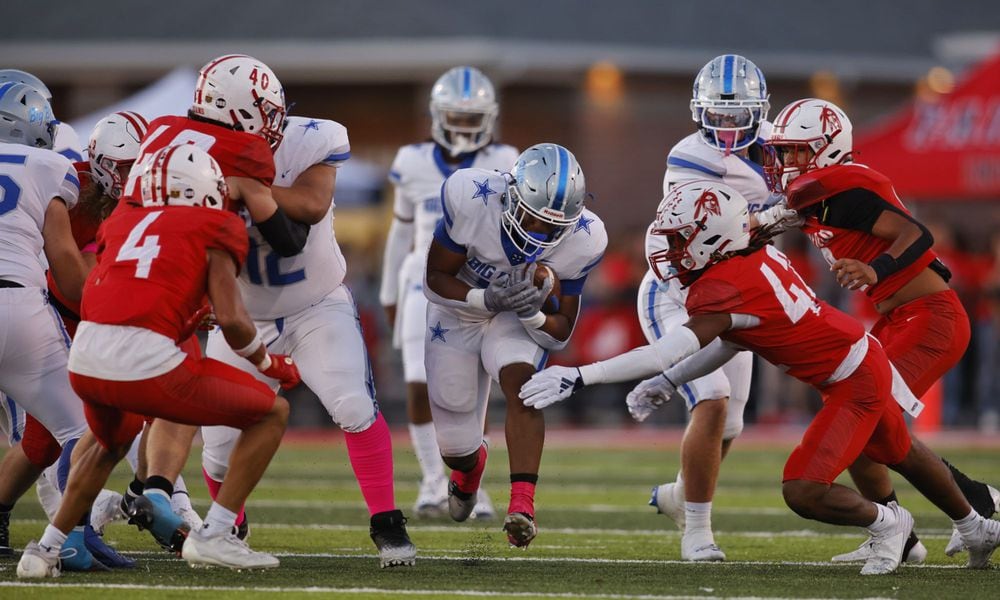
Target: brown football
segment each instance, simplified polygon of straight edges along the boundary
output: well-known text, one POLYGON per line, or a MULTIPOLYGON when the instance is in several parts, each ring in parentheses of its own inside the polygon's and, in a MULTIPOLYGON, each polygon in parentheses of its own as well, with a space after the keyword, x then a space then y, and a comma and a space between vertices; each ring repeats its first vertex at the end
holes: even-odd
POLYGON ((533 282, 535 286, 541 289, 546 278, 551 276, 553 280, 553 287, 549 295, 544 302, 541 311, 546 314, 553 314, 557 312, 559 308, 560 288, 560 281, 551 268, 543 264, 539 263, 534 274, 533 282))

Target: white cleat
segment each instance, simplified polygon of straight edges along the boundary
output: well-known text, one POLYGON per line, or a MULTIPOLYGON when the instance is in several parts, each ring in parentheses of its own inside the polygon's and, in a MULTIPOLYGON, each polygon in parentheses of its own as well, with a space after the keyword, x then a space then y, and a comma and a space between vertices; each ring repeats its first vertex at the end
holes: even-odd
POLYGON ((201 530, 204 522, 192 506, 183 506, 178 508, 176 507, 173 508, 174 513, 181 518, 191 531, 201 530))
POLYGON ((862 575, 881 575, 890 573, 896 570, 901 562, 904 548, 907 540, 912 532, 914 522, 911 514, 895 502, 889 502, 886 507, 893 514, 895 521, 885 531, 872 535, 869 545, 872 555, 866 562, 860 573, 862 575))
MULTIPOLYGON (((838 555, 831 558, 831 562, 853 563, 866 561, 873 556, 870 544, 873 539, 870 537, 855 550, 851 552, 838 555)), ((916 544, 904 555, 903 562, 911 565, 924 563, 928 554, 926 547, 918 540, 916 544)))
POLYGON ((715 542, 711 531, 703 533, 684 534, 681 543, 681 556, 683 560, 698 562, 718 562, 725 561, 726 557, 724 553, 715 542))
POLYGON ((413 514, 418 518, 441 518, 448 512, 448 485, 449 479, 443 475, 441 477, 430 479, 424 479, 421 483, 416 501, 413 507, 413 514))
POLYGON ((649 504, 656 507, 658 513, 667 515, 672 519, 680 530, 684 532, 686 521, 684 489, 683 482, 669 482, 653 488, 649 504))
POLYGON ((979 569, 988 568, 990 559, 994 551, 1000 544, 1000 522, 992 519, 980 518, 977 529, 969 538, 964 539, 964 546, 969 551, 968 568, 979 569))
POLYGON ((184 542, 181 556, 192 566, 209 565, 227 567, 233 569, 267 569, 279 566, 279 560, 271 554, 253 551, 244 541, 239 539, 230 531, 221 534, 209 536, 205 534, 203 528, 198 530, 192 530, 184 542))
POLYGON ((33 540, 26 547, 18 563, 16 571, 17 577, 23 579, 34 578, 59 577, 61 572, 60 567, 60 549, 52 549, 44 547, 33 540))
POLYGON ((125 517, 120 508, 122 500, 122 495, 111 490, 106 489, 102 489, 99 493, 92 506, 91 511, 90 523, 92 527, 98 534, 103 535, 105 527, 109 524, 115 521, 124 519, 125 517))
POLYGON ((473 509, 472 518, 479 520, 493 520, 497 515, 494 506, 487 492, 481 487, 477 493, 477 501, 473 509))
MULTIPOLYGON (((950 557, 966 550, 965 544, 962 539, 961 535, 954 526, 948 543, 945 549, 945 554, 950 557)), ((988 490, 994 503, 994 516, 1000 512, 1000 491, 992 486, 987 485, 988 490)))

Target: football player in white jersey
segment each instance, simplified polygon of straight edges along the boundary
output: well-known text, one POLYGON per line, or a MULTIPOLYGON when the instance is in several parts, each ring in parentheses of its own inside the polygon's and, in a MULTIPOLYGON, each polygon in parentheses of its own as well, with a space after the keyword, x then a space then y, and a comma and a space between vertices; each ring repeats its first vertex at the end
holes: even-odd
MULTIPOLYGON (((75 131, 69 124, 55 120, 55 133, 52 150, 75 162, 83 160, 82 149, 79 137, 75 131)), ((23 83, 35 89, 51 104, 52 100, 51 92, 41 79, 30 73, 16 69, 0 69, 0 84, 7 82, 23 83)))
MULTIPOLYGON (((698 130, 678 142, 669 153, 663 185, 664 195, 680 184, 695 180, 717 180, 733 187, 743 195, 755 213, 779 200, 768 192, 762 167, 762 146, 771 127, 766 120, 769 104, 764 76, 754 63, 741 56, 728 54, 717 57, 705 65, 695 78, 691 108, 698 130)), ((752 364, 752 353, 740 352, 722 368, 675 388, 686 404, 690 417, 681 448, 681 469, 676 481, 654 487, 650 504, 671 517, 683 531, 681 549, 682 559, 696 561, 721 561, 726 556, 715 543, 711 527, 711 504, 721 461, 743 427, 743 414, 749 393, 752 364)), ((661 282, 650 269, 643 279, 638 297, 638 316, 648 342, 653 343, 666 331, 689 320, 685 307, 687 291, 676 279, 661 282)), ((675 391, 667 374, 641 383, 629 398, 669 398, 675 391)), ((647 230, 646 241, 647 255, 664 245, 662 236, 651 236, 647 230)))
MULTIPOLYGON (((277 177, 272 192, 277 202, 292 220, 311 225, 302 252, 290 257, 279 257, 255 227, 250 227, 250 253, 238 280, 245 304, 269 348, 291 355, 297 361, 303 380, 318 397, 345 435, 350 460, 371 516, 371 536, 379 550, 381 567, 412 565, 417 551, 405 532, 405 520, 394 501, 392 448, 389 429, 378 407, 371 370, 353 297, 344 282, 346 263, 332 230, 336 169, 351 156, 346 127, 333 121, 290 116, 286 121, 283 139, 274 156, 277 177)), ((227 427, 207 427, 203 429, 203 468, 207 483, 213 491, 227 472, 230 452, 240 432, 227 427)), ((207 355, 245 370, 245 361, 234 353, 217 329, 209 335, 207 355)), ((278 383, 253 373, 271 386, 278 383)))
POLYGON ((510 464, 511 498, 503 527, 512 546, 526 547, 536 535, 534 497, 544 439, 543 413, 524 406, 517 395, 520 388, 546 361, 548 352, 566 346, 578 314, 583 287, 589 273, 600 262, 608 241, 602 220, 584 208, 586 193, 584 175, 574 156, 562 146, 545 142, 529 148, 518 157, 510 174, 471 168, 459 170, 447 179, 441 191, 443 218, 438 222, 428 254, 424 290, 429 300, 425 336, 425 364, 430 402, 437 439, 445 463, 452 469, 449 487, 449 515, 456 521, 465 521, 472 513, 488 454, 482 435, 491 380, 498 381, 507 400, 505 432, 510 464), (561 289, 554 307, 541 310, 554 286, 553 273, 561 289), (552 271, 538 288, 533 280, 539 263, 552 271))
MULTIPOLYGON (((417 517, 436 517, 447 511, 448 484, 436 439, 429 405, 424 357, 427 300, 422 290, 427 254, 437 223, 442 217, 440 194, 443 181, 457 170, 471 167, 491 171, 507 171, 517 158, 518 151, 510 146, 492 142, 498 107, 492 82, 476 68, 463 66, 452 68, 439 78, 432 88, 430 103, 433 141, 400 147, 388 175, 395 188, 394 215, 385 247, 380 301, 394 330, 394 345, 402 349, 410 437, 423 476, 413 511, 417 517)), ((473 516, 481 519, 494 517, 494 509, 484 489, 480 488, 473 516)))
MULTIPOLYGON (((0 85, 0 308, 0 349, 0 389, 42 424, 64 449, 59 460, 67 465, 75 443, 86 430, 82 403, 70 387, 67 369, 68 339, 58 315, 47 302, 44 257, 62 294, 78 302, 88 269, 71 233, 69 211, 76 203, 80 192, 77 173, 70 160, 51 151, 56 125, 47 100, 31 86, 9 81, 0 85)), ((72 533, 66 546, 77 550, 65 560, 67 570, 103 568, 86 547, 82 526, 72 533)), ((23 481, 38 477, 42 471, 35 468, 29 475, 22 471, 26 464, 15 452, 8 452, 0 466, 0 479, 23 481)), ((0 517, 6 522, 14 503, 27 489, 22 487, 0 506, 0 517)))

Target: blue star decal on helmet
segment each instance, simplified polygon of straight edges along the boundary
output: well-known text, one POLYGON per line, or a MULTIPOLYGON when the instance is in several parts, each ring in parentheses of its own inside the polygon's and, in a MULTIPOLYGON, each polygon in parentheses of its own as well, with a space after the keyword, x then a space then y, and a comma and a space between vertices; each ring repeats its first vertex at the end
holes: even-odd
POLYGON ((320 122, 316 120, 310 119, 311 120, 307 123, 299 125, 308 131, 310 129, 319 131, 320 122))
POLYGON ((450 329, 442 328, 440 321, 438 321, 435 326, 430 328, 432 334, 431 341, 439 340, 443 342, 447 342, 446 341, 444 334, 451 330, 450 329))
POLYGON ((583 230, 589 235, 591 234, 590 226, 594 220, 593 218, 589 218, 583 213, 578 221, 574 229, 574 233, 583 230))
POLYGON ((482 198, 484 205, 487 205, 490 196, 498 193, 497 191, 493 190, 489 187, 489 180, 487 179, 481 182, 473 180, 473 183, 476 185, 477 189, 476 193, 472 197, 473 199, 478 198, 482 198))

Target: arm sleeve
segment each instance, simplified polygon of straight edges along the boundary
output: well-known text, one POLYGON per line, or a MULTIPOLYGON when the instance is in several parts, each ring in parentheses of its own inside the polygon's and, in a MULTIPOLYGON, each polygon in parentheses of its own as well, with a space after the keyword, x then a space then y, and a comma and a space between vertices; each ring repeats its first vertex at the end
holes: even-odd
POLYGON ((263 237, 277 254, 282 257, 289 257, 300 253, 305 246, 310 226, 293 220, 286 215, 279 206, 274 214, 266 220, 255 224, 263 237))
POLYGON ((653 344, 644 346, 604 361, 596 362, 579 368, 584 385, 620 382, 647 378, 657 373, 663 373, 676 363, 697 352, 701 346, 693 331, 682 325, 674 328, 667 332, 653 344))
POLYGON ((72 209, 78 202, 80 190, 80 184, 77 171, 71 163, 64 174, 63 179, 60 184, 57 194, 65 203, 68 209, 72 209))
POLYGON ((723 366, 739 352, 738 348, 725 344, 721 338, 717 338, 695 354, 677 363, 668 369, 664 374, 671 382, 678 386, 709 374, 723 366))
POLYGON ((379 296, 380 302, 383 306, 389 306, 397 303, 398 295, 399 272, 403 262, 412 247, 414 238, 414 226, 412 222, 404 222, 394 217, 389 231, 384 253, 381 287, 379 296))

